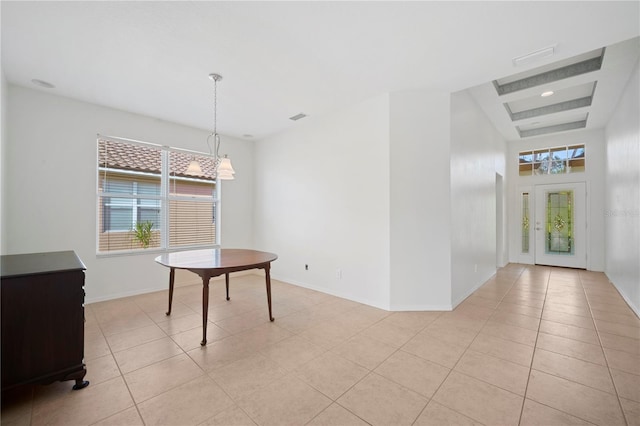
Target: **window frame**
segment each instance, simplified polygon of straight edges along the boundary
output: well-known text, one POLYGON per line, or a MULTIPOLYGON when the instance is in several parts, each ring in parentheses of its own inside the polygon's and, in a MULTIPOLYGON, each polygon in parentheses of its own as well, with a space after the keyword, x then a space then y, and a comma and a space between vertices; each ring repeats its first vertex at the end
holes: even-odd
MULTIPOLYGON (((98 257, 128 256, 149 253, 162 253, 195 249, 220 248, 221 200, 221 180, 217 179, 213 180, 172 175, 169 169, 169 158, 170 152, 174 152, 199 157, 212 157, 207 153, 118 137, 98 135, 96 142, 96 255, 98 257), (103 172, 110 168, 100 167, 100 140, 146 147, 161 150, 160 190, 158 195, 145 194, 105 193, 100 190, 103 172), (160 221, 160 247, 119 249, 104 251, 100 251, 100 233, 119 232, 127 232, 120 230, 103 230, 104 224, 104 211, 102 222, 100 208, 104 209, 100 202, 102 198, 119 198, 132 200, 131 226, 135 225, 134 215, 138 215, 140 208, 140 199, 149 200, 158 200, 160 205, 159 223, 160 221), (171 218, 169 213, 171 201, 192 201, 206 203, 212 205, 213 212, 214 240, 213 244, 197 244, 172 247, 170 241, 171 218), (212 197, 198 198, 192 195, 170 195, 170 182, 175 179, 190 182, 199 182, 213 185, 212 197)), ((159 176, 155 173, 148 173, 132 170, 126 170, 116 169, 118 173, 151 177, 159 176)), ((132 180, 134 185, 140 182, 132 180)))

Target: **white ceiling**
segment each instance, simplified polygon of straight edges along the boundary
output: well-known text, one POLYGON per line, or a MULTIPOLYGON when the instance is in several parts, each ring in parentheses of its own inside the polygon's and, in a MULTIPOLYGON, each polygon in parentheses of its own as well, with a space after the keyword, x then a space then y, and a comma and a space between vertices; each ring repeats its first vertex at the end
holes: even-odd
MULTIPOLYGON (((520 139, 510 123, 503 123, 505 110, 494 94, 485 91, 491 81, 640 36, 639 1, 506 2, 146 2, 0 2, 2 25, 2 68, 10 83, 205 129, 212 128, 213 85, 207 74, 217 72, 225 78, 218 86, 218 132, 239 137, 249 134, 256 140, 324 114, 335 113, 352 104, 385 92, 413 89, 456 91, 474 87, 474 95, 502 133, 510 140, 520 139), (525 67, 514 67, 511 59, 548 46, 556 46, 556 54, 525 67), (47 90, 33 85, 31 79, 42 79, 57 86, 47 90), (296 123, 287 118, 302 112, 310 116, 296 123)), ((620 89, 603 103, 615 105, 620 89)))

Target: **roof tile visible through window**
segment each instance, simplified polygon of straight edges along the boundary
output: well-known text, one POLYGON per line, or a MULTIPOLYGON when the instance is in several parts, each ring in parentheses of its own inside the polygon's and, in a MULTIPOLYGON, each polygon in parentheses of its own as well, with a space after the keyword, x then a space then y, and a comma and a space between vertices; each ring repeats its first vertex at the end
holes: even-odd
MULTIPOLYGON (((100 139, 98 144, 99 148, 99 166, 117 169, 145 172, 160 173, 162 164, 160 149, 102 139, 100 139)), ((191 161, 195 159, 199 162, 203 172, 202 175, 196 177, 213 180, 215 178, 213 158, 209 156, 190 154, 174 151, 170 151, 170 174, 174 176, 189 177, 194 177, 185 173, 191 161)))

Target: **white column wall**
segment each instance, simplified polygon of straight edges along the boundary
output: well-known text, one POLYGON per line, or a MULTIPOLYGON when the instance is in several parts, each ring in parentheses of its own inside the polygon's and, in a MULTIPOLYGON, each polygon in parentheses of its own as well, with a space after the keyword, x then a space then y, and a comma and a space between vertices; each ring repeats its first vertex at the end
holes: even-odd
POLYGON ((451 271, 449 159, 450 153, 450 93, 424 90, 418 91, 395 92, 390 95, 390 141, 389 145, 390 171, 390 261, 391 269, 390 292, 390 310, 451 310, 451 271))
MULTIPOLYGON (((118 136, 206 152, 207 131, 73 100, 9 84, 8 113, 8 141, 3 140, 7 180, 2 196, 6 215, 2 238, 8 254, 65 250, 75 250, 87 266, 86 283, 87 302, 102 300, 167 288, 168 271, 154 262, 157 252, 115 257, 96 257, 96 134, 118 136)), ((223 195, 221 233, 222 245, 226 247, 251 247, 253 243, 252 215, 253 201, 253 147, 251 142, 223 137, 222 151, 229 154, 236 171, 236 180, 222 183, 223 195)))
POLYGON ((605 271, 610 280, 633 309, 640 316, 640 110, 639 106, 640 86, 640 72, 638 62, 635 68, 613 115, 606 128, 606 164, 605 168, 606 192, 603 215, 606 234, 605 246, 605 271))
POLYGON ((497 236, 506 233, 506 220, 501 225, 502 232, 497 234, 496 187, 496 172, 502 176, 503 185, 507 182, 505 165, 506 155, 506 143, 468 92, 464 91, 452 94, 451 109, 452 113, 451 124, 451 262, 451 285, 452 303, 454 307, 472 293, 496 272, 496 247, 497 236))
POLYGON ((255 160, 256 174, 254 224, 257 249, 278 253, 279 259, 272 264, 272 276, 284 281, 382 308, 388 309, 389 285, 389 180, 388 141, 389 137, 388 96, 383 95, 326 116, 310 116, 296 123, 295 129, 256 142, 255 160))

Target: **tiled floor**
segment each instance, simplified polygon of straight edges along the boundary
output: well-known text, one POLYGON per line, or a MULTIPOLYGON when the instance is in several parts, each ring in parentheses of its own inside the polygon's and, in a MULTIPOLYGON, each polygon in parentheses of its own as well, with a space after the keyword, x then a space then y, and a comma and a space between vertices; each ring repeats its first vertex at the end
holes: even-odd
POLYGON ((268 323, 263 277, 255 275, 232 277, 231 301, 224 300, 223 285, 216 281, 212 286, 207 347, 201 347, 201 285, 177 287, 172 317, 165 317, 167 291, 88 305, 86 309, 86 361, 91 385, 82 391, 71 391, 71 382, 32 387, 3 395, 2 424, 117 425, 369 425, 559 425, 563 424, 640 425, 640 322, 602 273, 509 264, 452 312, 389 312, 275 281, 273 285, 275 322, 268 323))

